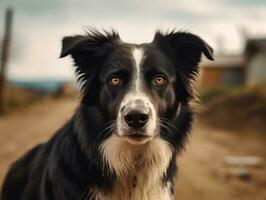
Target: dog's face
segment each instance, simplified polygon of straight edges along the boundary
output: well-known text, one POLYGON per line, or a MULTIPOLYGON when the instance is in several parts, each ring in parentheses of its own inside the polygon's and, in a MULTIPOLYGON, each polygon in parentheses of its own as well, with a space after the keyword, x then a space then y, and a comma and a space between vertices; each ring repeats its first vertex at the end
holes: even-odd
POLYGON ((175 78, 175 71, 173 66, 166 57, 160 51, 150 44, 138 45, 125 44, 123 49, 119 47, 111 58, 107 59, 107 64, 100 73, 100 81, 102 86, 100 92, 100 97, 99 102, 102 108, 109 104, 109 105, 106 111, 111 118, 116 120, 116 134, 121 137, 132 143, 138 144, 142 144, 154 138, 159 132, 159 124, 160 118, 165 117, 167 110, 172 109, 176 101, 174 88, 175 78))
POLYGON ((179 113, 181 104, 186 105, 192 96, 190 83, 193 78, 198 72, 198 63, 203 52, 210 59, 212 59, 212 49, 202 40, 198 37, 189 33, 175 32, 164 34, 158 32, 155 36, 153 42, 140 45, 125 43, 120 40, 117 33, 107 33, 103 34, 93 30, 89 35, 68 37, 64 38, 61 57, 71 54, 77 67, 76 70, 78 77, 82 84, 82 104, 90 106, 96 106, 100 111, 106 122, 112 125, 113 134, 115 134, 126 141, 133 144, 143 144, 153 139, 161 133, 161 128, 165 126, 162 121, 166 122, 174 119, 179 113))

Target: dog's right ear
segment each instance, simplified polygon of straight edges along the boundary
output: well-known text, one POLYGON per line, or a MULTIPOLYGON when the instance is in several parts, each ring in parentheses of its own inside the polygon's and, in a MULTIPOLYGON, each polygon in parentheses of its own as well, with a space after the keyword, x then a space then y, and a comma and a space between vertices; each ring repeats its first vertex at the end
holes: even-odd
POLYGON ((61 51, 60 58, 62 58, 69 55, 79 51, 82 51, 82 44, 83 46, 86 42, 86 38, 85 37, 81 35, 76 35, 78 36, 74 36, 64 37, 62 41, 62 47, 61 51))
POLYGON ((95 59, 96 57, 100 57, 106 55, 106 53, 110 50, 111 46, 110 44, 115 43, 113 42, 120 39, 118 34, 114 31, 109 32, 105 31, 103 33, 98 31, 98 30, 93 29, 89 29, 86 35, 80 35, 64 37, 62 41, 62 47, 61 51, 60 58, 62 58, 66 56, 71 55, 75 61, 76 62, 78 62, 78 58, 85 55, 95 59))
POLYGON ((87 96, 87 93, 89 93, 90 97, 88 101, 90 101, 97 95, 95 94, 97 86, 97 75, 100 68, 106 59, 108 55, 112 52, 115 47, 115 42, 120 39, 118 34, 114 31, 108 32, 105 31, 102 33, 94 29, 90 29, 84 36, 82 35, 71 36, 63 38, 62 43, 62 47, 60 57, 61 58, 71 55, 75 63, 76 68, 75 69, 78 81, 81 86, 81 90, 83 91, 83 96, 87 96))

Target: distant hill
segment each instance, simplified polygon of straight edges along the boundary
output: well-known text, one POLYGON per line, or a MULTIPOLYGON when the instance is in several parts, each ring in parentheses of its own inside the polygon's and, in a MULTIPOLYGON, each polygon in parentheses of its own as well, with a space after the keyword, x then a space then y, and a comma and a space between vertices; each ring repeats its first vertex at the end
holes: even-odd
POLYGON ((10 80, 9 83, 9 85, 14 87, 23 89, 27 89, 40 92, 49 92, 53 93, 57 91, 60 87, 61 85, 68 84, 72 84, 74 88, 74 84, 72 81, 66 80, 10 80))
POLYGON ((39 102, 41 100, 47 99, 51 99, 63 97, 74 97, 78 96, 77 93, 76 87, 74 82, 65 80, 9 80, 7 87, 7 98, 8 110, 10 111, 27 106, 33 103, 39 102))

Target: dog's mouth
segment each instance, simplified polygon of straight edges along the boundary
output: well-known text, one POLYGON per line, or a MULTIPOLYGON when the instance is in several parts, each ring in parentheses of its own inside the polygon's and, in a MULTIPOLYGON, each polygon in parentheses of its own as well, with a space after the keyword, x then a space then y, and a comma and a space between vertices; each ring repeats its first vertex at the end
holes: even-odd
POLYGON ((132 134, 126 136, 129 138, 135 140, 140 140, 151 137, 151 136, 146 135, 138 132, 139 131, 136 131, 132 134))
POLYGON ((123 138, 128 142, 132 144, 144 144, 150 141, 155 137, 153 136, 151 136, 144 133, 140 131, 136 130, 135 130, 130 133, 123 136, 121 137, 123 138))

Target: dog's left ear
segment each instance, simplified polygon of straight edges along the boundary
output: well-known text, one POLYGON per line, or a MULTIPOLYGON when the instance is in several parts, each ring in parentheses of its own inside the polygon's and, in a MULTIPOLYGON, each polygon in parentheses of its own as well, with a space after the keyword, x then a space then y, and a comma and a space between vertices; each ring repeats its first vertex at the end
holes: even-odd
POLYGON ((174 32, 174 31, 167 33, 163 33, 158 31, 155 35, 153 42, 167 54, 177 61, 183 63, 189 64, 193 64, 197 65, 201 58, 202 53, 210 60, 214 60, 213 57, 213 50, 206 42, 196 35, 185 32, 174 32))
POLYGON ((199 66, 198 65, 201 59, 203 53, 209 60, 213 60, 213 49, 203 40, 199 37, 195 35, 185 32, 177 32, 171 31, 173 32, 165 33, 157 32, 154 37, 153 44, 158 48, 168 57, 170 61, 174 66, 177 74, 175 87, 177 92, 177 97, 180 102, 187 103, 189 99, 193 98, 193 89, 191 84, 191 80, 195 80, 199 70, 199 66))

